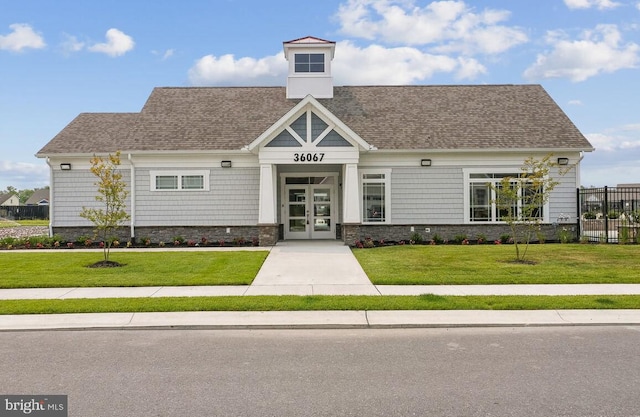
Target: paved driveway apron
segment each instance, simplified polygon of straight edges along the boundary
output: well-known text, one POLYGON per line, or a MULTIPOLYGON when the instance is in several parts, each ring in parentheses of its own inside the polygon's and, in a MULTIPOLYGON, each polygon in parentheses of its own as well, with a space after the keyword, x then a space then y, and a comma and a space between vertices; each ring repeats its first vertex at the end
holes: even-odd
POLYGON ((244 295, 265 295, 274 294, 313 295, 317 294, 334 295, 379 295, 378 290, 374 287, 348 247, 342 241, 322 240, 315 241, 293 241, 279 242, 273 247, 254 281, 244 295))

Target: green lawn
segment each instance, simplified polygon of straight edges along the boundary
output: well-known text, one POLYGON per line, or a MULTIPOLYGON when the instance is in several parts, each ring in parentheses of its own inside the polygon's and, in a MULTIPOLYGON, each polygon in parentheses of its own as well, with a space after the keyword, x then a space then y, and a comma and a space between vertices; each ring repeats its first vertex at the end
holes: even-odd
POLYGON ((558 309, 640 309, 640 296, 635 295, 625 296, 469 296, 441 296, 426 294, 419 296, 261 296, 152 298, 41 300, 5 300, 0 303, 0 315, 19 314, 95 313, 102 312, 163 312, 186 311, 290 311, 313 310, 531 310, 558 309))
POLYGON ((513 245, 475 245, 395 246, 367 249, 353 249, 355 255, 374 284, 383 285, 393 285, 486 284, 513 284, 640 283, 640 245, 615 245, 545 244, 530 246, 527 258, 536 264, 518 264, 509 261, 515 258, 513 245))
POLYGON ((0 220, 0 228, 8 227, 31 226, 49 226, 49 220, 21 220, 15 221, 0 220))
POLYGON ((110 259, 126 265, 119 268, 87 268, 87 266, 103 259, 102 252, 88 252, 80 250, 62 250, 58 252, 34 252, 22 253, 7 251, 0 251, 0 263, 2 270, 0 277, 0 288, 25 288, 119 286, 174 286, 197 285, 247 285, 252 282, 266 257, 268 251, 196 252, 185 251, 177 252, 112 252, 110 259))

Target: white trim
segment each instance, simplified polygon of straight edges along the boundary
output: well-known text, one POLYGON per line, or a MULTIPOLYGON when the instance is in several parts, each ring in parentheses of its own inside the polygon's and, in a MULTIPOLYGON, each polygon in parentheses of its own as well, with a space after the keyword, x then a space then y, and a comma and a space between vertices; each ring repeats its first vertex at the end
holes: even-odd
POLYGON ((337 132, 344 136, 347 141, 365 151, 377 149, 368 143, 353 131, 312 96, 308 95, 295 106, 246 147, 248 151, 254 152, 263 150, 265 145, 284 129, 304 113, 311 110, 325 122, 329 125, 334 125, 337 132))
MULTIPOLYGON (((469 187, 471 183, 482 183, 483 179, 470 179, 470 174, 500 174, 521 173, 522 171, 521 166, 514 166, 512 167, 498 167, 494 168, 490 167, 480 168, 463 168, 463 196, 464 224, 484 225, 489 224, 507 224, 503 221, 470 221, 470 206, 469 187)), ((542 223, 549 223, 550 215, 550 204, 548 200, 543 206, 543 217, 541 220, 542 223)), ((492 202, 493 198, 490 196, 491 218, 496 218, 496 210, 495 203, 492 202)), ((487 179, 484 183, 494 182, 487 179)), ((493 196, 493 191, 490 192, 493 196)))
POLYGON ((153 170, 149 172, 150 176, 150 191, 155 192, 196 192, 209 191, 210 187, 209 180, 210 174, 209 170, 153 170), (178 177, 177 185, 177 189, 156 189, 156 176, 174 176, 178 177), (182 176, 203 176, 203 188, 197 189, 182 188, 182 176))
MULTIPOLYGON (((369 225, 392 224, 391 199, 391 179, 392 169, 362 169, 358 171, 359 185, 359 200, 362 201, 364 194, 364 183, 385 183, 384 198, 384 220, 377 222, 367 222, 363 212, 361 213, 362 219, 362 224, 369 225), (384 179, 378 180, 376 179, 366 180, 362 177, 369 174, 378 175, 384 175, 384 179)), ((364 210, 364 205, 360 207, 364 210)))
MULTIPOLYGON (((286 172, 280 173, 281 217, 281 222, 284 228, 284 235, 285 239, 322 239, 335 238, 336 233, 336 224, 339 218, 339 203, 338 198, 339 178, 340 174, 334 171, 328 172, 286 172), (308 224, 309 230, 303 233, 308 236, 303 236, 302 232, 291 234, 288 230, 288 223, 289 219, 287 215, 288 196, 287 189, 298 186, 305 187, 310 190, 314 187, 321 187, 323 184, 286 184, 286 178, 291 177, 333 177, 333 184, 327 185, 331 190, 330 202, 331 204, 331 216, 330 214, 331 225, 330 230, 326 232, 313 232, 313 224, 308 224)), ((309 210, 313 210, 314 201, 307 201, 309 210)), ((313 215, 309 218, 313 220, 313 215)))

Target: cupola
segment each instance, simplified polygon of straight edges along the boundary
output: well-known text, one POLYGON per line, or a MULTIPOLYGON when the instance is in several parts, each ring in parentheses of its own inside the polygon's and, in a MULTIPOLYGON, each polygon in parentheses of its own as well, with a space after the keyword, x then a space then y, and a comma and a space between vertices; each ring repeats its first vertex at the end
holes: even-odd
POLYGON ((333 98, 333 83, 331 71, 331 64, 335 51, 335 42, 309 36, 302 38, 283 42, 285 57, 289 63, 286 93, 288 99, 299 99, 311 94, 315 99, 333 98))

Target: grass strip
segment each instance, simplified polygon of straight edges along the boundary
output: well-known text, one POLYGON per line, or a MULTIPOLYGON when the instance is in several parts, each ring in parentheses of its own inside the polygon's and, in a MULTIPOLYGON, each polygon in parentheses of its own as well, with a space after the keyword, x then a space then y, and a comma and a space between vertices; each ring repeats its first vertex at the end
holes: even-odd
POLYGON ((504 284, 585 284, 608 283, 640 283, 640 245, 558 244, 538 244, 530 246, 527 258, 535 264, 514 263, 515 251, 513 245, 407 245, 353 250, 354 254, 373 283, 377 285, 463 285, 472 284, 481 285, 504 284))
POLYGON ((49 300, 8 300, 0 301, 0 315, 33 314, 91 313, 127 312, 168 312, 191 311, 296 311, 347 310, 538 310, 561 309, 640 309, 640 295, 590 296, 442 296, 430 294, 417 296, 241 296, 207 297, 123 298, 49 300))
POLYGON ((126 264, 119 268, 88 268, 87 266, 103 259, 102 253, 62 249, 58 252, 45 252, 14 253, 6 251, 0 253, 0 263, 2 270, 0 277, 0 288, 43 288, 66 287, 94 287, 98 286, 113 287, 210 285, 247 285, 252 282, 267 256, 268 251, 232 251, 228 252, 216 251, 192 252, 188 251, 172 252, 133 252, 120 251, 111 253, 111 260, 126 264))

